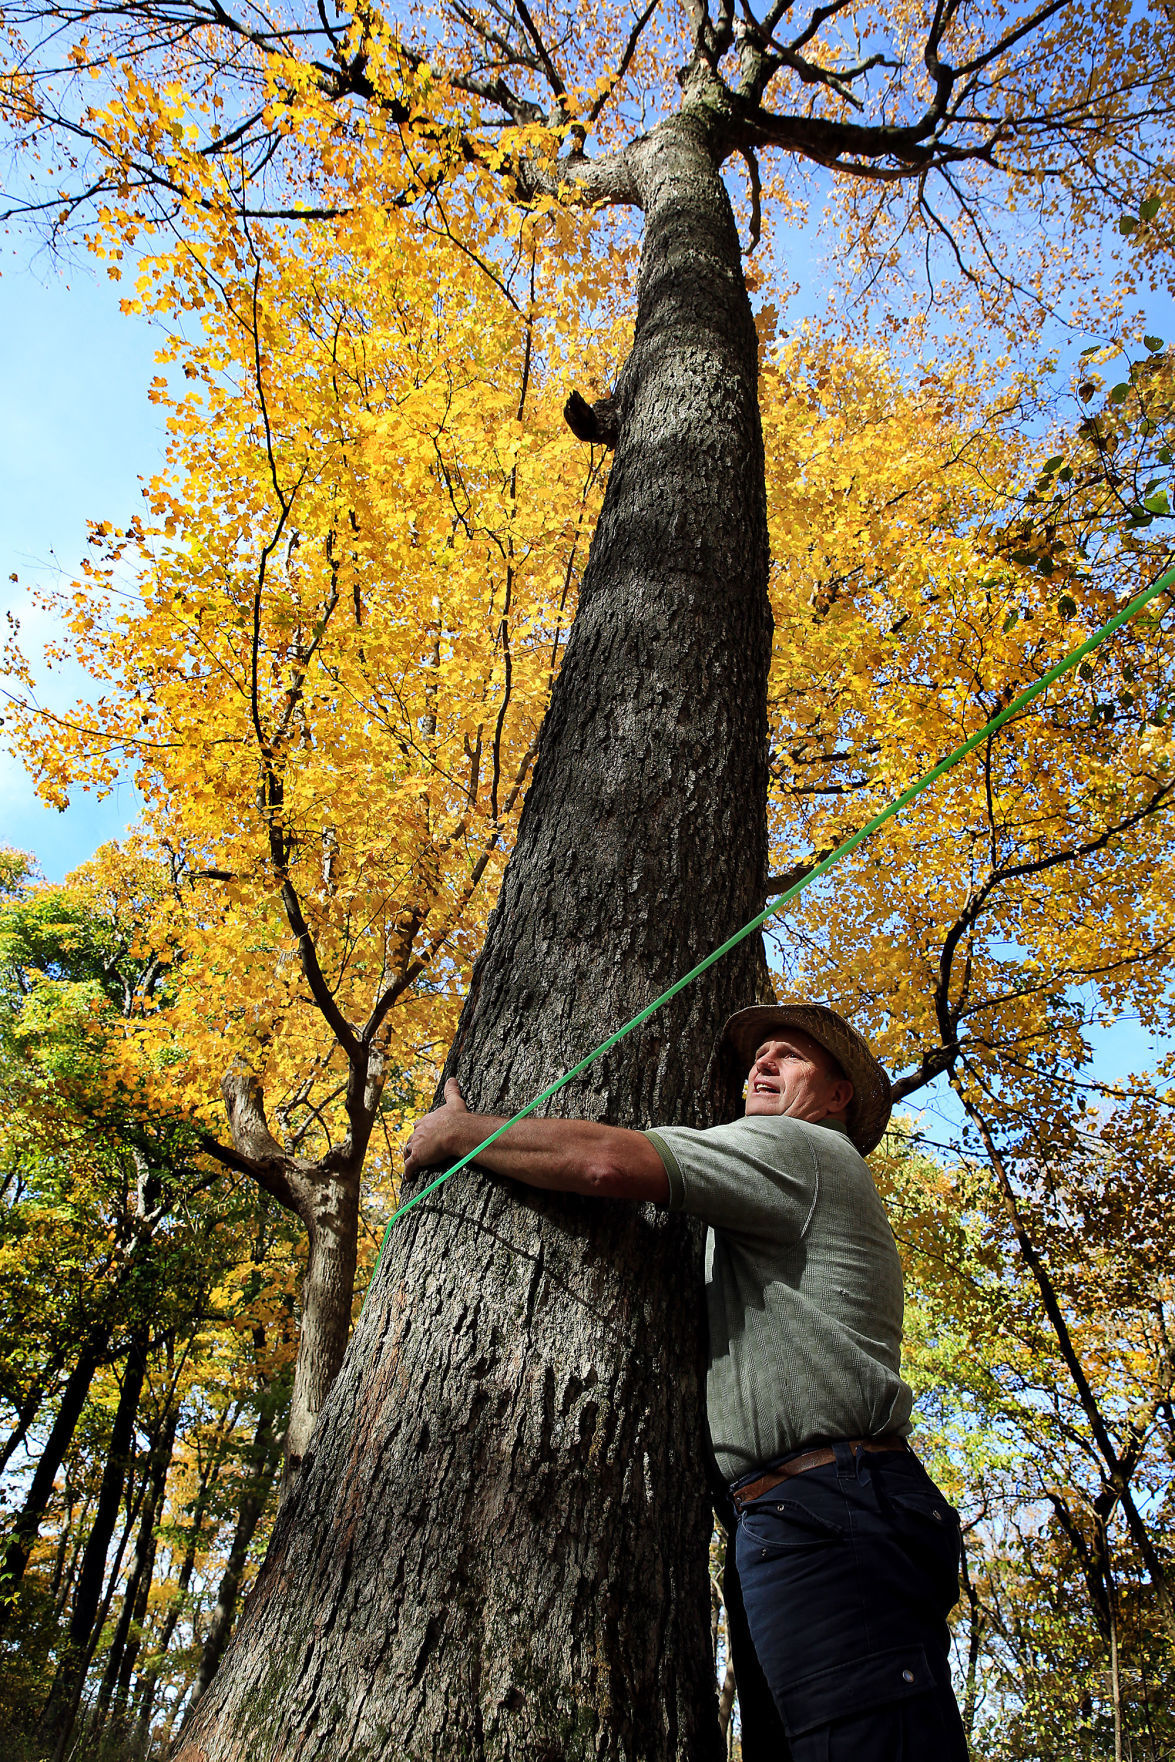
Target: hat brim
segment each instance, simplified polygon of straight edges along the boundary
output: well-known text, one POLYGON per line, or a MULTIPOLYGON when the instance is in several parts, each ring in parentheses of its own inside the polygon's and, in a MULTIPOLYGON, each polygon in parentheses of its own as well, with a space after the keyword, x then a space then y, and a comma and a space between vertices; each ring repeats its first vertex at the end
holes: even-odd
POLYGON ((792 1028, 808 1034, 837 1061, 853 1085, 854 1095, 846 1111, 846 1129, 851 1140, 862 1155, 868 1155, 882 1139, 892 1111, 892 1089, 887 1074, 861 1035, 837 1012, 826 1005, 799 1000, 785 1000, 775 1005, 754 1005, 734 1013, 726 1022, 720 1043, 725 1054, 736 1062, 743 1073, 750 1070, 756 1052, 773 1029, 792 1028))

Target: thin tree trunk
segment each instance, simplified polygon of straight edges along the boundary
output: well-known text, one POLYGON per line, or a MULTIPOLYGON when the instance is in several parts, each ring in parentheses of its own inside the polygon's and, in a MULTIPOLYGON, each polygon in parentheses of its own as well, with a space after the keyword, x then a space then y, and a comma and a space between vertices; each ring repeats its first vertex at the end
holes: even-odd
POLYGON ((54 1557, 54 1563, 48 1590, 49 1603, 56 1609, 63 1584, 73 1531, 73 1519, 74 1497, 67 1475, 64 1490, 64 1519, 54 1557))
POLYGON ((217 1438, 206 1469, 199 1481, 183 1557, 176 1583, 176 1596, 166 1616, 157 1643, 152 1649, 149 1667, 143 1674, 138 1685, 138 1709, 133 1746, 136 1754, 145 1751, 160 1673, 177 1626, 194 1571, 196 1556, 205 1518, 235 1423, 237 1408, 234 1403, 227 1421, 217 1438))
POLYGON ((726 1660, 722 1682, 718 1695, 718 1720, 724 1756, 729 1756, 732 1746, 731 1728, 737 1685, 733 1653, 722 1590, 722 1559, 729 1541, 725 1531, 720 1531, 717 1558, 711 1546, 711 1655, 716 1672, 720 1642, 725 1639, 726 1660))
POLYGON ((1132 1494, 1129 1477, 1110 1432, 1109 1425, 1083 1365, 1064 1314, 1059 1295, 1043 1259, 1027 1231, 1011 1177, 987 1121, 969 1096, 961 1095, 966 1112, 976 1126, 986 1150, 1019 1251, 1038 1288, 1044 1308, 1088 1423, 1094 1444, 1104 1463, 1104 1480, 1122 1509, 1127 1527, 1150 1576, 1168 1636, 1175 1640, 1175 1596, 1158 1549, 1132 1494))
POLYGON ((286 1442, 285 1486, 299 1470, 317 1421, 344 1357, 351 1323, 358 1230, 359 1176, 357 1170, 352 1178, 324 1180, 316 1189, 313 1215, 308 1222, 308 1263, 302 1290, 301 1322, 286 1442))
POLYGON ((103 1633, 120 1575, 127 1545, 138 1520, 147 1485, 146 1476, 132 1496, 128 1490, 126 1519, 114 1553, 105 1590, 92 1627, 90 1637, 80 1661, 72 1710, 68 1718, 61 1722, 51 1762, 63 1762, 67 1756, 76 1762, 81 1753, 74 1731, 90 1665, 103 1633))
POLYGON ((1101 1536, 1105 1575, 1105 1588, 1109 1630, 1109 1658, 1114 1740, 1114 1762, 1123 1762, 1123 1734, 1120 1668, 1119 1629, 1117 1614, 1117 1597, 1108 1529, 1103 1520, 1101 1536))
POLYGON ((109 1338, 103 1328, 86 1336, 61 1398, 52 1428, 32 1478, 23 1506, 10 1531, 0 1566, 0 1633, 14 1606, 14 1595, 24 1575, 59 1470, 72 1441, 95 1374, 109 1338))
MULTIPOLYGON (((185 1762, 238 1758, 418 1762, 714 1762, 721 1752, 710 1645, 707 1555, 712 1521, 702 1462, 700 1232, 664 1210, 538 1194, 467 1170, 397 1228, 229 1653, 178 1746, 185 1762)), ((765 882, 766 694, 770 625, 756 342, 732 216, 700 113, 686 109, 629 150, 646 220, 636 339, 617 391, 620 439, 575 623, 548 714, 517 842, 448 1064, 472 1106, 504 1112, 521 1104, 761 907, 765 882)), ((762 994, 763 950, 752 939, 559 1096, 559 1112, 639 1125, 661 1120, 704 1126, 735 1107, 736 1087, 710 1055, 724 1014, 762 994)))
POLYGON ((28 1390, 16 1410, 15 1425, 0 1448, 0 1474, 4 1471, 15 1452, 23 1444, 29 1428, 38 1413, 46 1395, 47 1380, 56 1374, 58 1365, 54 1364, 44 1378, 37 1380, 28 1390))
POLYGON ((153 1442, 146 1477, 146 1486, 134 1552, 125 1585, 122 1606, 110 1647, 96 1703, 92 1729, 101 1730, 113 1698, 116 1709, 124 1702, 139 1646, 132 1633, 133 1624, 141 1621, 146 1609, 156 1553, 155 1524, 171 1462, 179 1412, 173 1407, 165 1416, 160 1433, 153 1442))
POLYGON ((55 1596, 53 1610, 55 1620, 60 1621, 73 1595, 84 1547, 85 1538, 88 1534, 93 1497, 92 1493, 87 1493, 84 1497, 81 1510, 75 1521, 71 1513, 70 1521, 72 1533, 70 1555, 55 1596))
POLYGON ((720 1732, 723 1740, 723 1752, 728 1754, 730 1747, 730 1733, 736 1690, 736 1681, 733 1658, 728 1652, 722 1684, 719 1693, 718 1715, 720 1732))
POLYGON ((356 1135, 345 1158, 308 1163, 288 1153, 272 1134, 265 1114, 263 1088, 255 1074, 233 1067, 221 1080, 236 1155, 247 1164, 260 1185, 301 1220, 308 1233, 307 1271, 302 1285, 300 1329, 289 1422, 286 1429, 286 1485, 295 1477, 344 1355, 351 1324, 357 1246, 359 1194, 362 1163, 383 1080, 383 1054, 373 1045, 363 1055, 363 1124, 352 1123, 356 1135))
POLYGON ((249 1471, 239 1508, 237 1523, 202 1652, 201 1661, 189 1704, 189 1714, 203 1697, 213 1680, 227 1644, 236 1612, 241 1579, 248 1557, 248 1551, 272 1490, 281 1451, 281 1439, 274 1429, 274 1400, 268 1390, 263 1398, 257 1426, 249 1454, 249 1471))
POLYGON ((72 1604, 66 1644, 41 1722, 43 1734, 55 1740, 55 1758, 62 1754, 73 1725, 91 1645, 91 1640, 101 1601, 109 1551, 122 1498, 133 1446, 135 1421, 145 1373, 145 1339, 137 1337, 128 1352, 120 1395, 114 1418, 108 1454, 72 1604))
POLYGON ((970 1575, 965 1538, 960 1555, 961 1581, 968 1607, 968 1649, 962 1717, 967 1740, 971 1742, 978 1702, 979 1680, 979 1664, 983 1627, 983 1609, 970 1575))

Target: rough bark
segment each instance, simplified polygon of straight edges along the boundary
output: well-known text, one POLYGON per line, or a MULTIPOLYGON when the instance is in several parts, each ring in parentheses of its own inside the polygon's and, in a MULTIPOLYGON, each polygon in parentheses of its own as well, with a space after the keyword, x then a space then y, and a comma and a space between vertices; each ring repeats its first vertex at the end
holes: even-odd
MULTIPOLYGON (((467 1170, 397 1228, 230 1652, 178 1746, 184 1762, 266 1757, 522 1762, 707 1762, 721 1754, 709 1627, 707 1552, 711 1521, 702 1465, 699 1233, 667 1211, 534 1194, 467 1170)), ((756 396, 756 344, 732 218, 701 114, 686 110, 628 150, 646 224, 634 349, 617 389, 618 448, 573 630, 546 723, 517 843, 449 1062, 475 1108, 517 1107, 761 907, 765 879, 766 677, 770 648, 762 448, 756 396)), ((763 952, 751 941, 561 1094, 558 1111, 626 1123, 709 1123, 735 1103, 711 1050, 724 1013, 759 994, 763 952)))

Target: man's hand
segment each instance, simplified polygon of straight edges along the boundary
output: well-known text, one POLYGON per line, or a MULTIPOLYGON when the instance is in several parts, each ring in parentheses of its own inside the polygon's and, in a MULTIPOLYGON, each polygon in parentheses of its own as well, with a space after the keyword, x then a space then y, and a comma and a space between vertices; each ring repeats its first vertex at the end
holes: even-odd
MULTIPOLYGON (((539 1189, 576 1193, 597 1197, 668 1203, 668 1180, 659 1155, 650 1140, 639 1132, 584 1121, 530 1118, 516 1123, 478 1157, 477 1166, 539 1189)), ((418 1121, 405 1152, 405 1175, 459 1160, 479 1146, 506 1122, 502 1117, 469 1113, 457 1082, 451 1078, 445 1083, 443 1104, 418 1121)))
MULTIPOLYGON (((476 1116, 469 1115, 456 1080, 451 1078, 445 1082, 443 1104, 418 1120, 405 1152, 405 1175, 413 1175, 421 1168, 437 1166, 447 1161, 455 1160, 471 1146, 456 1147, 465 1143, 457 1124, 458 1120, 467 1123, 476 1116)), ((474 1138, 474 1145, 481 1140, 474 1138)))

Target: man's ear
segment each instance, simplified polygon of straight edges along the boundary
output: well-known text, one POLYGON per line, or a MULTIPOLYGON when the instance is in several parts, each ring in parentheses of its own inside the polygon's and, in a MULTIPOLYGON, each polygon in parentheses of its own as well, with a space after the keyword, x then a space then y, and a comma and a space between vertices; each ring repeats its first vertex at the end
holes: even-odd
POLYGON ((855 1093, 854 1084, 847 1078, 840 1078, 832 1090, 832 1104, 829 1110, 831 1114, 840 1114, 845 1112, 850 1104, 855 1093))

